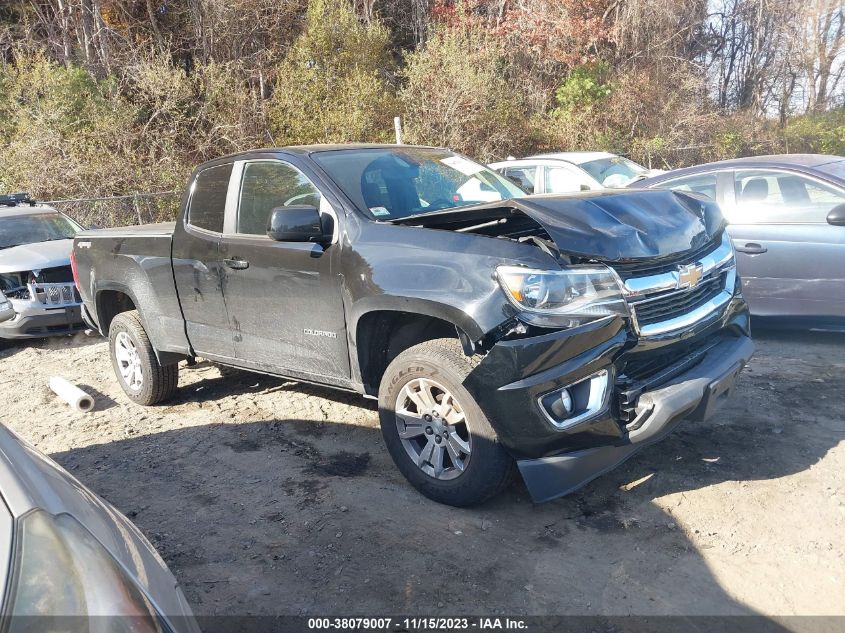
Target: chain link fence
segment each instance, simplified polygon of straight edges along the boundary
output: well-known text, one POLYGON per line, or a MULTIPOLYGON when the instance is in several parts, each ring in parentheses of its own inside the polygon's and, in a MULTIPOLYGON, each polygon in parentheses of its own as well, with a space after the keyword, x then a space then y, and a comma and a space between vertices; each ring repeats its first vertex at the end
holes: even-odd
POLYGON ((176 217, 181 198, 181 192, 169 191, 170 192, 142 193, 123 196, 58 200, 44 202, 73 218, 83 226, 103 228, 173 221, 176 217))

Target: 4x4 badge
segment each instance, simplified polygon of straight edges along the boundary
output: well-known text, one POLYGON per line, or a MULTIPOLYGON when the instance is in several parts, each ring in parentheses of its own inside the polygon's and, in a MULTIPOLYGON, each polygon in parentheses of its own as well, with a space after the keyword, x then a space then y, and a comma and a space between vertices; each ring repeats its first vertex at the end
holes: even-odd
POLYGON ((703 274, 703 267, 699 264, 687 264, 689 265, 680 266, 678 270, 678 279, 677 286, 679 289, 684 288, 692 288, 696 286, 700 280, 703 274))

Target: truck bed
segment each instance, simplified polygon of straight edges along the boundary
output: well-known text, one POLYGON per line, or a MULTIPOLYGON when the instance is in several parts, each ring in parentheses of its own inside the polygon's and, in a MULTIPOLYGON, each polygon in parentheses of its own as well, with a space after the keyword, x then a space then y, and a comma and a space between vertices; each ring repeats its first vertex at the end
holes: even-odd
POLYGON ((118 227, 85 231, 78 234, 78 237, 91 237, 95 238, 104 237, 137 237, 158 236, 165 235, 172 236, 175 229, 175 222, 160 223, 135 226, 118 227))
POLYGON ((109 307, 114 305, 120 294, 127 296, 139 311, 148 334, 157 352, 168 352, 186 355, 190 349, 186 336, 178 297, 174 281, 171 257, 172 241, 175 222, 92 230, 81 232, 75 237, 74 248, 81 295, 102 334, 107 336, 110 319, 109 307))

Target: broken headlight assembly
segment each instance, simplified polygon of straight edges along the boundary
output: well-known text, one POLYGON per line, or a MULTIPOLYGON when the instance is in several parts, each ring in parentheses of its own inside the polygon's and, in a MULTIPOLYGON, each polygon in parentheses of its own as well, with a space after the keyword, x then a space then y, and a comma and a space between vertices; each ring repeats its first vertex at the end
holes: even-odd
POLYGON ((628 310, 618 278, 610 268, 599 266, 573 266, 557 271, 539 270, 510 266, 501 266, 497 268, 498 281, 511 303, 524 312, 548 316, 570 317, 570 327, 609 316, 629 316, 628 310))
POLYGON ((95 537, 69 514, 53 516, 42 510, 37 510, 18 519, 12 589, 9 614, 9 633, 31 629, 31 616, 51 616, 56 627, 69 633, 96 630, 133 633, 163 633, 171 631, 153 605, 126 572, 95 537))

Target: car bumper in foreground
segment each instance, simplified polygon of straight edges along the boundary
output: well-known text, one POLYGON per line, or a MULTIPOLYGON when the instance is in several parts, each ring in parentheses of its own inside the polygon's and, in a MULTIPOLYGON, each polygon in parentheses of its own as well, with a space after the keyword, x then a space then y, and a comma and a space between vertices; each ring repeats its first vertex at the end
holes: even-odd
POLYGON ((695 366, 654 390, 644 392, 639 398, 634 422, 626 426, 631 428, 621 442, 531 459, 518 459, 517 464, 534 502, 542 502, 568 494, 619 465, 640 449, 661 439, 673 430, 682 419, 707 420, 731 392, 740 372, 752 355, 754 347, 750 337, 728 337, 708 350, 706 356, 695 366))

